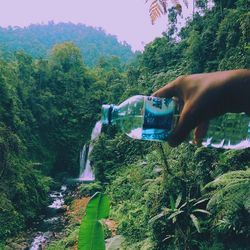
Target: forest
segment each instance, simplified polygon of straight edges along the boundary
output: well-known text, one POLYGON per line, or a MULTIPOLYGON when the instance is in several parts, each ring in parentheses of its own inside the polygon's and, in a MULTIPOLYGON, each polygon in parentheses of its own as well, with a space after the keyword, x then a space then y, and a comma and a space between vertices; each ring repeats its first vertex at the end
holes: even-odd
POLYGON ((0 48, 1 56, 10 60, 14 58, 13 52, 21 50, 33 57, 37 59, 42 58, 47 58, 51 49, 55 44, 70 41, 74 43, 79 48, 85 64, 90 67, 94 67, 100 57, 104 57, 109 58, 113 56, 119 57, 122 62, 130 62, 134 55, 129 44, 125 42, 119 42, 115 36, 108 34, 101 28, 94 28, 83 24, 63 23, 59 23, 55 24, 52 20, 47 24, 32 24, 27 27, 22 28, 17 26, 5 28, 0 28, 0 48))
MULTIPOLYGON (((18 239, 45 208, 48 204, 48 192, 66 178, 79 176, 79 152, 83 145, 90 140, 91 131, 95 123, 100 120, 102 104, 112 103, 117 104, 136 94, 149 95, 166 83, 181 75, 243 68, 250 69, 250 4, 248 0, 214 0, 214 7, 207 9, 206 1, 200 0, 195 3, 198 10, 181 30, 177 31, 178 8, 173 8, 168 11, 169 23, 163 36, 146 45, 144 52, 134 54, 126 43, 120 44, 115 37, 106 34, 102 31, 79 25, 67 24, 32 25, 26 29, 9 27, 0 29, 0 249, 7 250, 11 249, 9 242, 18 239), (65 38, 62 37, 61 29, 66 29, 65 38), (80 33, 83 29, 88 29, 88 34, 80 33), (41 35, 39 42, 37 34, 41 35)), ((90 158, 96 179, 94 183, 82 184, 77 188, 77 199, 83 199, 101 190, 110 197, 111 207, 110 217, 116 224, 116 233, 123 237, 122 249, 135 250, 196 249, 207 250, 249 250, 250 233, 250 149, 236 150, 229 150, 198 147, 184 142, 176 148, 171 148, 167 143, 149 142, 130 139, 114 126, 103 126, 102 133, 95 142, 90 158)), ((53 241, 43 249, 76 249, 80 222, 70 213, 63 237, 53 241)), ((68 197, 67 205, 70 209, 74 209, 76 197, 68 197)), ((106 227, 105 238, 111 237, 111 233, 106 227)))

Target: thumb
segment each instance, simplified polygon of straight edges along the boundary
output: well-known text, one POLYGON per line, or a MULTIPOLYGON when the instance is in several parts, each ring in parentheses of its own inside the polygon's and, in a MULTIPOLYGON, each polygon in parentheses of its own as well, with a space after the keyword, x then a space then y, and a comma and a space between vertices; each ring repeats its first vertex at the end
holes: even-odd
POLYGON ((173 81, 167 84, 163 87, 158 90, 151 95, 157 97, 170 98, 174 96, 177 96, 176 86, 175 81, 173 81))

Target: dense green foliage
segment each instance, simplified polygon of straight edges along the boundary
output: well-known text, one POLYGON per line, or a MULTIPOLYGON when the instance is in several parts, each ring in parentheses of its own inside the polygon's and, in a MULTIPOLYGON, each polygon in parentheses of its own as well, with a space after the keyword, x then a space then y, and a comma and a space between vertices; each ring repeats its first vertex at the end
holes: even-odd
MULTIPOLYGON (((173 150, 166 145, 161 146, 157 143, 137 142, 125 137, 110 128, 104 132, 96 143, 91 158, 98 180, 107 184, 106 189, 111 199, 112 207, 111 216, 119 223, 118 230, 125 238, 124 249, 131 249, 236 249, 247 249, 250 229, 249 224, 249 182, 250 150, 229 151, 200 148, 184 144, 173 150)), ((150 94, 164 83, 170 81, 183 74, 206 72, 239 68, 250 68, 249 41, 249 14, 246 10, 250 7, 248 1, 240 0, 230 4, 225 1, 216 1, 213 10, 205 10, 203 16, 196 13, 193 18, 180 33, 180 40, 176 41, 176 36, 167 34, 147 45, 143 54, 138 57, 137 64, 128 70, 127 75, 130 84, 122 97, 124 99, 133 94, 150 94)))
POLYGON ((88 197, 92 196, 97 192, 101 192, 103 188, 101 184, 102 183, 100 183, 96 181, 95 182, 91 182, 87 184, 85 183, 81 184, 78 188, 78 193, 80 196, 81 197, 88 197))
POLYGON ((1 225, 0 230, 0 239, 14 234, 34 220, 47 203, 47 195, 51 182, 50 176, 56 177, 77 176, 79 163, 79 151, 83 144, 89 139, 92 127, 99 117, 102 103, 109 99, 108 95, 109 91, 121 91, 125 76, 121 71, 123 65, 116 56, 109 59, 101 59, 95 70, 90 70, 84 65, 79 48, 69 41, 62 44, 58 44, 53 47, 48 59, 36 59, 21 51, 14 53, 14 60, 0 60, 0 67, 0 178, 1 211, 0 216, 1 225))
MULTIPOLYGON (((0 222, 5 226, 0 228, 0 239, 16 233, 35 217, 46 201, 46 196, 51 180, 46 176, 76 176, 78 172, 79 150, 85 142, 89 140, 91 130, 94 124, 100 117, 100 108, 103 103, 118 103, 135 94, 150 94, 165 83, 185 74, 240 68, 250 68, 249 21, 249 1, 245 0, 230 1, 218 0, 212 10, 204 10, 204 14, 194 13, 193 19, 181 30, 178 39, 175 33, 176 18, 170 19, 173 32, 168 32, 145 47, 145 51, 131 64, 126 68, 117 57, 101 58, 93 69, 88 69, 83 62, 81 47, 69 42, 56 44, 46 59, 38 59, 19 51, 10 56, 8 60, 0 60, 0 210, 0 222)), ((239 250, 247 249, 250 235, 249 218, 249 182, 250 150, 229 151, 200 148, 185 143, 173 149, 164 144, 134 141, 122 134, 114 127, 104 127, 101 136, 96 141, 90 158, 98 183, 79 188, 81 195, 89 195, 94 190, 103 189, 111 198, 111 216, 118 224, 118 233, 124 236, 124 249, 142 249, 146 250, 181 249, 223 250, 228 249, 239 250)), ((72 249, 79 225, 77 223, 67 237, 69 244, 63 240, 52 245, 72 249)), ((58 26, 50 24, 52 29, 58 26)), ((201 6, 207 1, 200 1, 201 6)))
POLYGON ((34 24, 24 28, 16 27, 0 28, 0 57, 2 56, 6 58, 12 58, 12 53, 19 50, 22 50, 26 53, 31 55, 35 58, 41 58, 48 57, 51 48, 58 43, 71 42, 75 43, 79 49, 86 65, 93 67, 97 64, 99 59, 103 57, 111 58, 112 56, 116 56, 120 58, 122 62, 129 62, 134 56, 129 45, 125 42, 122 43, 118 42, 116 37, 108 34, 102 28, 95 28, 81 24, 65 23, 60 23, 56 24, 52 21, 47 24, 34 24))
POLYGON ((1 213, 0 218, 0 223, 1 227, 0 232, 0 239, 17 232, 25 226, 25 221, 29 221, 35 219, 37 214, 41 211, 47 200, 47 194, 51 180, 49 177, 45 177, 41 175, 40 171, 36 168, 35 164, 25 159, 24 149, 21 141, 18 136, 1 123, 0 132, 0 151, 1 155, 0 170, 0 176, 1 180, 0 187, 0 209, 1 213))

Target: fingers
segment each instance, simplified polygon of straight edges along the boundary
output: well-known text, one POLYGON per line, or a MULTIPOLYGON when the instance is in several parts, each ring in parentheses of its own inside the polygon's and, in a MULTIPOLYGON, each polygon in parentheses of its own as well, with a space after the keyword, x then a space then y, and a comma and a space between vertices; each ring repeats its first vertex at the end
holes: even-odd
MULTIPOLYGON (((198 116, 199 105, 195 105, 195 101, 190 99, 191 100, 184 100, 183 96, 184 88, 187 83, 185 76, 181 76, 173 81, 165 85, 165 86, 153 93, 153 96, 167 98, 177 97, 180 104, 183 105, 183 101, 185 103, 180 116, 178 123, 168 141, 170 145, 174 147, 177 146, 187 138, 192 129, 193 129, 199 124, 200 120, 198 116)), ((197 143, 202 137, 202 131, 206 131, 204 124, 204 130, 201 128, 197 130, 196 137, 197 143)), ((188 96, 187 94, 186 92, 186 96, 188 96)))
POLYGON ((195 128, 194 133, 193 143, 197 145, 201 145, 204 137, 205 137, 208 129, 209 123, 208 121, 205 121, 201 123, 195 128))
POLYGON ((170 98, 174 96, 178 96, 177 88, 178 84, 179 80, 180 82, 180 77, 178 77, 178 78, 171 82, 167 84, 163 87, 158 90, 152 94, 152 96, 168 98, 170 98))
POLYGON ((179 119, 178 123, 168 141, 169 145, 173 147, 175 147, 177 146, 187 138, 191 130, 195 128, 199 122, 197 118, 197 112, 195 112, 190 108, 188 103, 187 102, 184 106, 179 119))

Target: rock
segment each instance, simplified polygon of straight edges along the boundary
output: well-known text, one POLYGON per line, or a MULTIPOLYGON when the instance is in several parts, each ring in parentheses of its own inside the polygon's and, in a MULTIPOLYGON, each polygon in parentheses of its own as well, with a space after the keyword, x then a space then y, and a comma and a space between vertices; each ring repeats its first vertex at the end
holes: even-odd
POLYGON ((63 206, 57 209, 57 213, 60 213, 58 214, 66 212, 68 210, 63 206))
POLYGON ((13 243, 9 246, 13 248, 11 249, 20 250, 24 249, 23 245, 17 243, 13 243))

